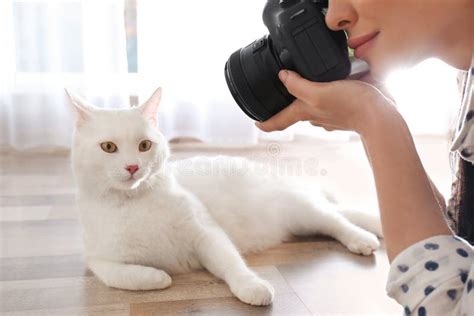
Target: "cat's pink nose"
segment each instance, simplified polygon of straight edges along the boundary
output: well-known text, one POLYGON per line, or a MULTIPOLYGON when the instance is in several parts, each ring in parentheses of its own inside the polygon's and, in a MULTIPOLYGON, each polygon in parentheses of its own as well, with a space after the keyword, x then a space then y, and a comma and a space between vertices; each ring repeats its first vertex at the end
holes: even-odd
POLYGON ((125 169, 132 175, 139 170, 139 166, 137 165, 128 165, 125 169))

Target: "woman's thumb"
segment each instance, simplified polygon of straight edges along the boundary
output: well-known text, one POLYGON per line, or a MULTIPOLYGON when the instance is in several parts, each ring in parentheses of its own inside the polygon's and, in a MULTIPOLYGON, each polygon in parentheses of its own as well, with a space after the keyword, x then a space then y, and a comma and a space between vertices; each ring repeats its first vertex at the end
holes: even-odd
POLYGON ((280 80, 283 84, 286 84, 286 81, 288 77, 290 71, 286 70, 281 70, 278 75, 280 80))
POLYGON ((279 73, 279 77, 280 81, 284 84, 290 94, 306 102, 311 101, 311 95, 313 95, 315 91, 315 86, 317 83, 312 82, 303 78, 297 73, 293 71, 287 70, 281 70, 279 73))

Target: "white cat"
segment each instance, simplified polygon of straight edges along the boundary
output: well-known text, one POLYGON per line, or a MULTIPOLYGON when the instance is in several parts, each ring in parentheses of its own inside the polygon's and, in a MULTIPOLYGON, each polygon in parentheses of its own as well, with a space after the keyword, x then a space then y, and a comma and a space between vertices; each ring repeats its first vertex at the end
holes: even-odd
MULTIPOLYGON (((117 110, 98 109, 76 96, 68 93, 77 116, 72 151, 72 165, 78 188, 77 202, 83 228, 87 265, 109 287, 132 290, 163 289, 170 286, 172 281, 169 275, 204 268, 225 281, 235 295, 243 302, 254 305, 266 305, 271 303, 274 293, 272 286, 249 269, 240 254, 262 250, 279 244, 293 235, 326 234, 338 240, 354 253, 369 255, 380 245, 376 236, 351 223, 318 189, 290 185, 285 178, 277 179, 253 174, 250 160, 230 157, 205 158, 201 157, 172 163, 168 162, 169 150, 166 140, 156 127, 157 109, 162 95, 159 88, 147 102, 136 108, 117 110), (247 167, 232 171, 216 168, 223 164, 247 167), (207 172, 202 172, 203 162, 209 167, 207 172)), ((379 220, 362 213, 349 213, 352 221, 380 234, 379 220)))

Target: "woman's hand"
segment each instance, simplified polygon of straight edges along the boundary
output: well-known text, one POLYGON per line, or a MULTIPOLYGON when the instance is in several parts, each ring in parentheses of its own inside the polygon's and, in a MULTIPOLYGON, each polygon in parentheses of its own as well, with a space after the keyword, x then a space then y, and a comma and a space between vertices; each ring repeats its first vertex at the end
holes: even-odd
POLYGON ((297 98, 293 103, 265 122, 256 122, 257 127, 266 132, 283 130, 299 121, 309 121, 312 125, 322 127, 327 130, 345 130, 354 131, 360 134, 364 134, 377 117, 385 112, 394 112, 385 110, 392 107, 394 103, 384 96, 381 91, 366 82, 353 80, 344 80, 325 83, 312 82, 303 78, 293 71, 282 70, 279 75, 280 79, 291 94, 297 98))

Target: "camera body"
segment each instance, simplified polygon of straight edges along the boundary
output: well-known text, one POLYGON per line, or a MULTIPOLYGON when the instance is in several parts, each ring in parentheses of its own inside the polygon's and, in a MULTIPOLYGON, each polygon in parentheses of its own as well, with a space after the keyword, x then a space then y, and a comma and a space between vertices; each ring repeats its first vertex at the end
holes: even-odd
POLYGON ((346 35, 343 31, 335 32, 330 30, 325 23, 322 4, 313 0, 281 0, 275 1, 269 0, 266 5, 263 14, 263 20, 270 33, 275 50, 282 65, 286 69, 294 70, 307 79, 313 81, 326 82, 344 78, 350 74, 350 65, 346 35))
POLYGON ((290 104, 295 98, 291 96, 278 78, 278 72, 282 69, 294 70, 308 80, 322 82, 327 82, 346 78, 351 70, 351 63, 349 58, 346 34, 342 31, 332 32, 326 25, 323 11, 327 5, 324 1, 312 0, 268 0, 263 11, 263 20, 270 34, 235 52, 231 56, 226 64, 225 73, 228 86, 234 98, 243 111, 253 119, 261 121, 266 120, 290 104))

